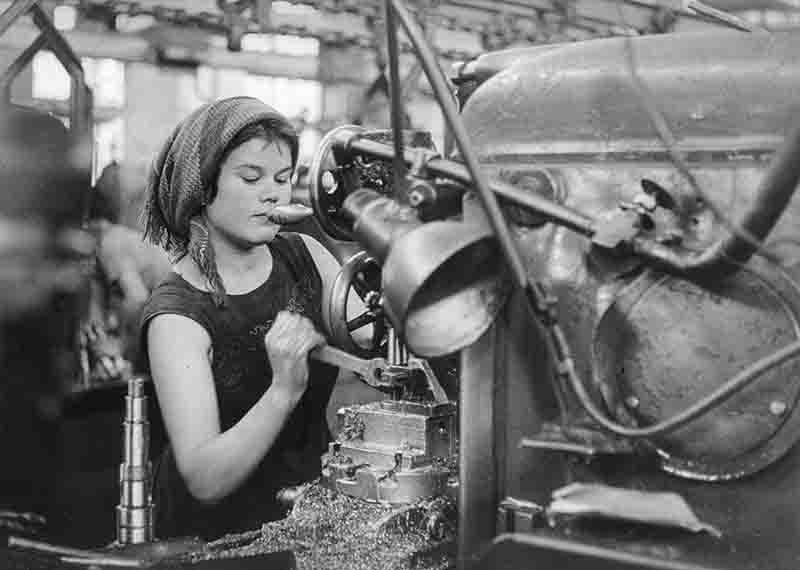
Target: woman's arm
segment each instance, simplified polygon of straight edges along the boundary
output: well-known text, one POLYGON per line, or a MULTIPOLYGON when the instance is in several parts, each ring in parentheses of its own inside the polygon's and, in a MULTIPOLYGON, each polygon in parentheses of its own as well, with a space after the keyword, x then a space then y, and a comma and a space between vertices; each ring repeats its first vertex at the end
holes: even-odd
POLYGON ((151 371, 162 413, 178 467, 192 495, 201 501, 214 503, 235 490, 256 467, 273 444, 286 420, 304 392, 308 376, 307 351, 324 341, 307 318, 283 312, 279 314, 265 339, 273 370, 272 385, 239 422, 224 432, 220 431, 218 406, 210 362, 211 346, 210 336, 200 324, 187 317, 171 314, 158 315, 150 322, 147 333, 151 371))

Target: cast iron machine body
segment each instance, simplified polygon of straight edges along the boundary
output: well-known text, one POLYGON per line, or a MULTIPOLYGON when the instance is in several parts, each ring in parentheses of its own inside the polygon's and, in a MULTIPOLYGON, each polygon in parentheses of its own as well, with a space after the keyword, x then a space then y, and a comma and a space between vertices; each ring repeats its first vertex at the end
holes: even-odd
MULTIPOLYGON (((390 199, 339 178, 337 211, 367 250, 382 258, 386 311, 406 345, 427 357, 461 348, 459 395, 459 566, 479 565, 493 544, 530 544, 530 536, 555 538, 548 548, 570 545, 612 548, 643 556, 646 567, 793 568, 800 520, 795 488, 800 460, 795 445, 800 429, 797 406, 800 341, 800 294, 796 281, 800 133, 797 112, 800 34, 721 32, 698 35, 605 39, 564 46, 512 51, 466 64, 454 80, 470 87, 457 121, 448 115, 460 147, 453 159, 374 142, 355 132, 338 131, 332 146, 339 167, 364 156, 401 166, 404 188, 390 199), (592 519, 561 523, 545 516, 555 490, 574 482, 680 495, 707 527, 720 530, 721 536, 639 521, 592 524, 592 519), (454 309, 484 309, 472 328, 482 333, 470 339, 463 329, 437 345, 423 332, 454 309), (431 217, 422 208, 447 204, 431 217)), ((404 15, 401 2, 391 2, 423 60, 425 55, 404 15)), ((448 100, 438 97, 447 115, 448 100)))
MULTIPOLYGON (((485 81, 467 100, 462 115, 472 143, 490 175, 537 190, 530 177, 543 170, 562 184, 554 199, 599 221, 640 215, 640 234, 679 253, 726 250, 712 261, 667 266, 633 253, 635 245, 620 255, 556 223, 512 227, 530 275, 546 283, 557 300, 558 319, 570 344, 575 366, 595 402, 620 423, 640 428, 667 420, 691 407, 758 360, 791 347, 798 340, 797 233, 800 202, 793 194, 796 177, 783 187, 777 212, 758 206, 770 179, 775 179, 776 152, 792 144, 800 71, 794 55, 800 47, 800 34, 723 33, 593 41, 521 57, 485 81), (674 142, 709 200, 723 206, 728 218, 756 233, 776 260, 751 257, 752 248, 720 248, 730 234, 679 172, 660 138, 631 75, 625 49, 634 49, 638 74, 672 131, 674 142)), ((491 334, 465 351, 461 382, 462 411, 482 407, 486 412, 476 435, 460 433, 465 446, 489 446, 497 451, 489 472, 476 455, 462 447, 462 485, 467 485, 460 530, 475 538, 514 529, 513 525, 481 526, 474 512, 509 496, 546 506, 553 490, 573 480, 680 493, 702 519, 722 530, 722 538, 671 532, 660 540, 641 530, 579 535, 576 540, 644 550, 659 557, 703 563, 722 568, 791 568, 799 552, 792 538, 800 528, 796 500, 799 365, 795 357, 759 373, 751 385, 676 429, 633 440, 637 453, 589 446, 576 452, 547 434, 547 427, 561 420, 553 388, 561 385, 546 352, 533 349, 530 339, 542 333, 524 317, 513 300, 491 334), (496 487, 488 493, 468 480, 483 473, 492 477, 496 487)), ((585 412, 571 400, 564 405, 573 425, 584 424, 585 412)))

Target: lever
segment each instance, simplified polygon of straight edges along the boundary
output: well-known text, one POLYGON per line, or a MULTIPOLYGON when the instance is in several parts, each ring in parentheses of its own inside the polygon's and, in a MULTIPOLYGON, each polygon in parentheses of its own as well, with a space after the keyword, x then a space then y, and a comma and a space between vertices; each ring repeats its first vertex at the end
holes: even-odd
POLYGON ((352 371, 362 376, 369 385, 375 387, 383 387, 382 376, 383 371, 387 369, 388 365, 387 361, 382 358, 378 358, 364 359, 353 355, 347 352, 329 345, 317 346, 309 352, 309 356, 314 359, 325 363, 352 371))

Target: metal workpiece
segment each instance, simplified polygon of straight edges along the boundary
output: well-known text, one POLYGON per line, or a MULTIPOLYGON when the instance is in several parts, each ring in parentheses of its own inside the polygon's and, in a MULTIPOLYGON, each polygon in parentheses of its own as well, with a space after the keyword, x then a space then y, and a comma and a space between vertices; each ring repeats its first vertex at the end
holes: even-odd
MULTIPOLYGON (((505 531, 533 537, 551 533, 579 547, 609 544, 617 551, 654 553, 660 565, 698 563, 717 568, 795 568, 797 556, 798 502, 795 490, 800 460, 798 417, 798 227, 796 107, 792 103, 800 78, 798 33, 755 34, 715 32, 592 41, 519 53, 474 89, 463 106, 463 120, 488 175, 531 195, 550 198, 547 187, 520 184, 544 170, 558 181, 557 204, 592 221, 586 232, 559 219, 537 226, 516 221, 511 226, 531 280, 543 283, 551 300, 534 320, 522 309, 521 299, 513 297, 495 323, 495 331, 463 351, 460 384, 460 563, 505 531), (699 517, 723 531, 722 537, 593 523, 549 527, 536 506, 550 504, 555 489, 576 481, 682 495, 699 517), (666 138, 655 125, 648 108, 658 108, 672 133, 666 138), (729 228, 731 223, 764 243, 759 252, 729 228), (696 182, 685 176, 673 155, 682 158, 696 182), (613 445, 605 447, 583 434, 604 436, 613 445), (587 403, 602 411, 603 424, 590 413, 587 403), (646 87, 646 97, 634 87, 636 74, 646 87), (553 426, 566 438, 545 437, 553 426), (497 520, 485 521, 487 512, 498 513, 497 520), (710 204, 723 205, 721 217, 710 204)), ((477 199, 466 193, 463 218, 483 216, 477 199)))
POLYGON ((366 500, 394 503, 408 503, 427 497, 447 494, 454 496, 457 489, 457 470, 455 466, 456 444, 456 408, 454 403, 420 402, 397 400, 386 400, 357 406, 345 407, 338 412, 340 439, 330 444, 329 451, 323 458, 322 484, 333 490, 366 500))
POLYGON ((356 414, 362 426, 360 437, 356 440, 339 442, 345 447, 351 446, 356 442, 375 447, 390 447, 418 453, 427 458, 452 456, 455 452, 455 405, 450 402, 442 404, 410 402, 393 400, 384 400, 340 410, 337 416, 341 432, 351 420, 352 414, 356 414))
POLYGON ((116 510, 117 545, 146 543, 154 540, 154 505, 152 501, 152 473, 148 450, 150 429, 147 411, 147 399, 145 385, 146 379, 140 376, 134 376, 128 380, 128 391, 125 401, 125 418, 123 424, 123 460, 119 468, 120 500, 116 510))
POLYGON ((364 500, 394 504, 405 504, 414 502, 422 498, 455 494, 450 491, 458 488, 450 483, 452 475, 449 469, 432 465, 406 471, 400 470, 387 474, 387 470, 364 467, 351 471, 348 463, 329 462, 323 470, 322 484, 335 491, 364 500))

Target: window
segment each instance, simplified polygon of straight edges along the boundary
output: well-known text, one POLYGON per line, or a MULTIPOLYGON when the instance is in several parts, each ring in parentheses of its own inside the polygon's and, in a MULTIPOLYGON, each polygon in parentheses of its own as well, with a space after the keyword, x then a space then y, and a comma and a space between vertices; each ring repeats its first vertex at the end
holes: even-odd
POLYGON ((33 72, 32 85, 33 98, 55 100, 68 100, 71 92, 71 81, 69 75, 53 53, 49 51, 40 51, 35 55, 31 64, 33 72))
POLYGON ((59 30, 71 30, 75 28, 77 20, 77 11, 75 7, 62 5, 60 6, 56 6, 53 11, 53 25, 59 30))
MULTIPOLYGON (((117 60, 105 58, 82 58, 81 63, 84 69, 85 80, 93 92, 94 106, 101 107, 121 108, 124 104, 125 86, 124 63, 117 60)), ((39 99, 64 101, 69 99, 71 91, 71 78, 55 55, 49 51, 41 51, 34 56, 32 63, 33 74, 32 89, 33 97, 39 99)))
POLYGON ((93 180, 97 179, 105 166, 115 160, 120 161, 124 155, 124 121, 120 116, 110 120, 96 122, 94 126, 93 167, 93 180))
POLYGON ((106 107, 119 108, 125 105, 125 64, 118 60, 107 58, 93 58, 85 57, 80 60, 84 69, 86 81, 93 92, 94 104, 99 107, 106 107))
POLYGON ((273 106, 290 119, 300 119, 305 122, 318 122, 321 118, 323 93, 321 84, 317 81, 280 77, 262 76, 249 74, 245 84, 244 94, 261 99, 266 103, 273 106))
POLYGON ((253 33, 244 35, 242 39, 242 49, 245 51, 268 52, 294 56, 313 56, 315 57, 319 55, 319 40, 315 38, 310 38, 292 35, 270 34, 257 34, 253 33))

